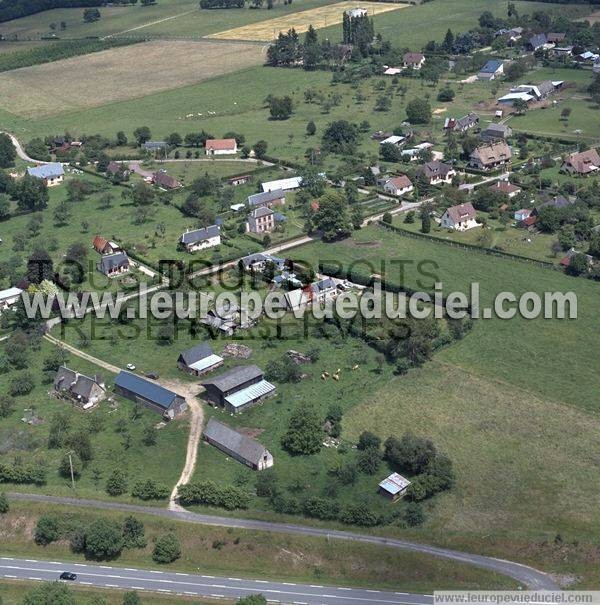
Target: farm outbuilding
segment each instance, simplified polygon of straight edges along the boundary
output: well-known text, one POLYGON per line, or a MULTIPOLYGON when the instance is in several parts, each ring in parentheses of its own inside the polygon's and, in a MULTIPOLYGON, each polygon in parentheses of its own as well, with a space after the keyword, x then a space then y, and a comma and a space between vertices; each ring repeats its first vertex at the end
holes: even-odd
POLYGON ((121 371, 115 380, 114 387, 115 392, 129 400, 146 407, 161 414, 165 419, 170 420, 185 412, 187 408, 187 404, 184 397, 157 384, 129 372, 121 371))
POLYGON ((182 370, 196 376, 202 375, 214 370, 223 364, 223 358, 215 354, 209 344, 205 343, 201 343, 181 353, 178 359, 178 367, 182 370))
POLYGON ((203 437, 207 442, 233 458, 239 462, 256 470, 263 470, 270 467, 274 464, 273 456, 263 445, 256 440, 241 433, 212 418, 211 417, 203 433, 203 437))
POLYGON ((394 502, 401 498, 405 495, 407 489, 411 483, 408 479, 397 473, 393 473, 379 483, 379 492, 390 499, 394 502))

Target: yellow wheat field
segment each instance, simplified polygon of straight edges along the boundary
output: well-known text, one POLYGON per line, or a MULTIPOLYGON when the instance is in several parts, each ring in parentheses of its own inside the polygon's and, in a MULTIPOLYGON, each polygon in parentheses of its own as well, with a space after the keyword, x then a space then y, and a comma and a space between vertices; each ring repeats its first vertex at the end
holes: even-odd
POLYGON ((293 27, 297 33, 305 33, 310 25, 318 29, 342 23, 344 11, 356 8, 365 8, 370 16, 378 15, 387 12, 405 8, 409 6, 408 4, 395 4, 379 2, 367 2, 359 3, 355 1, 346 0, 335 4, 298 12, 268 20, 235 28, 207 36, 209 38, 232 40, 259 41, 269 41, 274 39, 282 32, 286 32, 293 27))

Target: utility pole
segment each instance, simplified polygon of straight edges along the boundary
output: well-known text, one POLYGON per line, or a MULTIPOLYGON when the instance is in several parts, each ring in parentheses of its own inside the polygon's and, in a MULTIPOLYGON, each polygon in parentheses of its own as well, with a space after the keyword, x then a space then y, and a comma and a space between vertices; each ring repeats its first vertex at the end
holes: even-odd
POLYGON ((72 486, 73 491, 75 491, 75 486, 74 475, 72 459, 72 454, 70 451, 68 455, 69 457, 70 471, 72 486))

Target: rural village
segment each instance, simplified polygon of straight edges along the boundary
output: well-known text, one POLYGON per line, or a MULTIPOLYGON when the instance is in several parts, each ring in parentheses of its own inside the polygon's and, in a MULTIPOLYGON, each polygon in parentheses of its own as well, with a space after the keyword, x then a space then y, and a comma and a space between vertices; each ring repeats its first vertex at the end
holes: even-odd
POLYGON ((348 591, 349 604, 369 601, 371 592, 428 598, 438 588, 596 590, 600 584, 598 283, 600 279, 600 12, 593 2, 446 0, 408 3, 313 0, 146 0, 127 2, 0 0, 0 522, 0 561, 83 561, 72 577, 9 572, 0 565, 0 601, 5 604, 138 603, 333 603, 325 583, 348 591), (389 319, 317 315, 347 295, 389 298, 430 293, 429 309, 436 290, 468 292, 475 281, 488 307, 499 293, 575 293, 577 319, 454 319, 448 315, 389 319), (278 320, 238 303, 211 305, 204 317, 150 317, 145 295, 201 293, 279 295, 284 305, 278 320), (82 582, 83 567, 102 562, 132 571, 153 567, 204 578, 206 586, 157 586, 149 579, 82 582), (55 302, 48 318, 29 314, 24 298, 73 295, 85 308, 62 316, 55 302), (119 295, 120 311, 111 318, 86 294, 119 295), (237 594, 233 574, 253 580, 237 594), (295 581, 308 592, 286 595, 295 581))

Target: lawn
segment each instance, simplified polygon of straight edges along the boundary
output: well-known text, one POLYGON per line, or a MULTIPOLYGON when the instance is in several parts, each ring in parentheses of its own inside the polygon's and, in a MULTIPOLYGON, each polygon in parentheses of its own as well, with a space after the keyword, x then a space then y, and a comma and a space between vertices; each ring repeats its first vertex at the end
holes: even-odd
MULTIPOLYGON (((183 214, 179 209, 189 194, 189 189, 176 192, 168 203, 155 202, 150 208, 150 214, 141 222, 136 216, 136 210, 130 201, 122 199, 123 187, 115 186, 100 178, 86 175, 77 177, 92 183, 98 190, 81 201, 68 204, 70 215, 66 224, 57 225, 53 218, 54 209, 67 197, 66 183, 50 189, 49 207, 35 215, 27 214, 17 215, 3 222, 3 246, 7 254, 14 254, 23 260, 32 251, 39 247, 46 249, 59 268, 71 243, 83 243, 90 248, 87 259, 89 266, 88 276, 79 289, 114 290, 122 286, 119 280, 107 279, 95 269, 99 256, 91 247, 94 236, 98 234, 118 242, 138 259, 154 264, 166 259, 179 259, 187 261, 202 259, 216 262, 224 258, 237 258, 263 249, 263 239, 238 231, 239 224, 245 220, 247 212, 232 213, 229 204, 241 203, 258 190, 260 182, 280 178, 286 175, 280 168, 263 168, 251 182, 233 188, 233 199, 224 206, 209 196, 208 203, 223 220, 222 230, 223 240, 220 246, 192 254, 178 250, 178 241, 186 230, 200 227, 197 220, 183 214), (107 193, 113 198, 111 208, 101 207, 100 198, 107 193), (33 216, 41 218, 41 222, 33 232, 30 226, 33 216), (15 243, 24 233, 27 237, 21 246, 15 243)), ((196 176, 209 172, 216 176, 221 172, 228 174, 239 174, 256 167, 252 164, 232 163, 235 168, 223 169, 216 162, 169 162, 168 171, 177 176, 184 176, 188 185, 196 176)), ((295 192, 287 192, 286 205, 279 210, 287 219, 270 235, 273 244, 302 234, 304 222, 300 209, 295 207, 295 192)), ((229 162, 223 162, 222 166, 230 166, 229 162)))
MULTIPOLYGON (((541 261, 558 263, 563 256, 562 254, 554 255, 551 250, 551 244, 556 241, 555 235, 539 232, 529 232, 511 225, 505 227, 496 219, 490 219, 485 212, 478 212, 477 215, 480 220, 484 218, 487 220, 488 229, 476 228, 463 232, 458 232, 443 228, 439 225, 434 223, 429 235, 448 241, 472 245, 495 248, 502 251, 541 261)), ((418 218, 412 223, 405 223, 403 216, 396 216, 392 219, 394 225, 413 233, 420 233, 421 223, 418 218)))
POLYGON ((481 306, 489 306, 494 296, 503 291, 510 291, 518 295, 533 290, 537 292, 574 290, 578 297, 578 320, 525 320, 519 317, 509 321, 494 319, 477 322, 476 337, 466 346, 453 347, 448 359, 466 365, 473 373, 491 377, 549 398, 593 411, 598 409, 597 386, 591 378, 597 370, 597 360, 591 359, 587 352, 594 349, 593 326, 598 309, 598 284, 582 279, 568 277, 557 271, 539 268, 532 264, 489 256, 474 250, 461 250, 439 243, 416 239, 388 232, 381 227, 371 226, 354 234, 353 238, 331 245, 316 243, 295 250, 295 257, 312 262, 342 262, 345 266, 355 262, 360 269, 386 275, 388 280, 415 288, 433 290, 433 282, 443 282, 445 294, 457 290, 469 294, 471 282, 479 282, 481 290, 481 306), (407 261, 401 276, 399 266, 389 262, 398 259, 407 261))
MULTIPOLYGON (((85 497, 105 496, 104 486, 109 473, 118 466, 128 473, 130 490, 135 481, 151 477, 170 488, 175 484, 184 463, 189 424, 185 418, 156 429, 156 445, 148 446, 141 444, 143 429, 148 425, 157 426, 161 417, 121 398, 115 405, 105 401, 89 412, 74 410, 69 403, 51 397, 52 384, 45 379, 42 364, 54 349, 54 345, 42 339, 40 350, 30 350, 27 369, 34 377, 35 387, 31 394, 15 398, 15 408, 10 416, 2 419, 0 430, 0 459, 7 464, 18 458, 23 464, 32 461, 43 464, 47 470, 47 483, 43 488, 19 484, 19 490, 85 497), (93 458, 84 468, 73 495, 69 480, 58 475, 58 466, 67 449, 49 449, 46 443, 53 414, 70 410, 71 432, 90 431, 93 454, 93 458), (169 460, 169 464, 148 465, 148 458, 157 456, 169 460), (42 422, 33 424, 28 422, 33 417, 39 418, 42 422), (97 424, 91 429, 92 417, 97 424)), ((113 377, 104 370, 70 354, 67 366, 86 375, 100 374, 107 384, 111 384, 113 377)), ((19 375, 20 370, 12 369, 6 374, 0 375, 0 393, 6 393, 11 380, 19 375)), ((129 496, 124 494, 123 499, 130 500, 129 496)))

